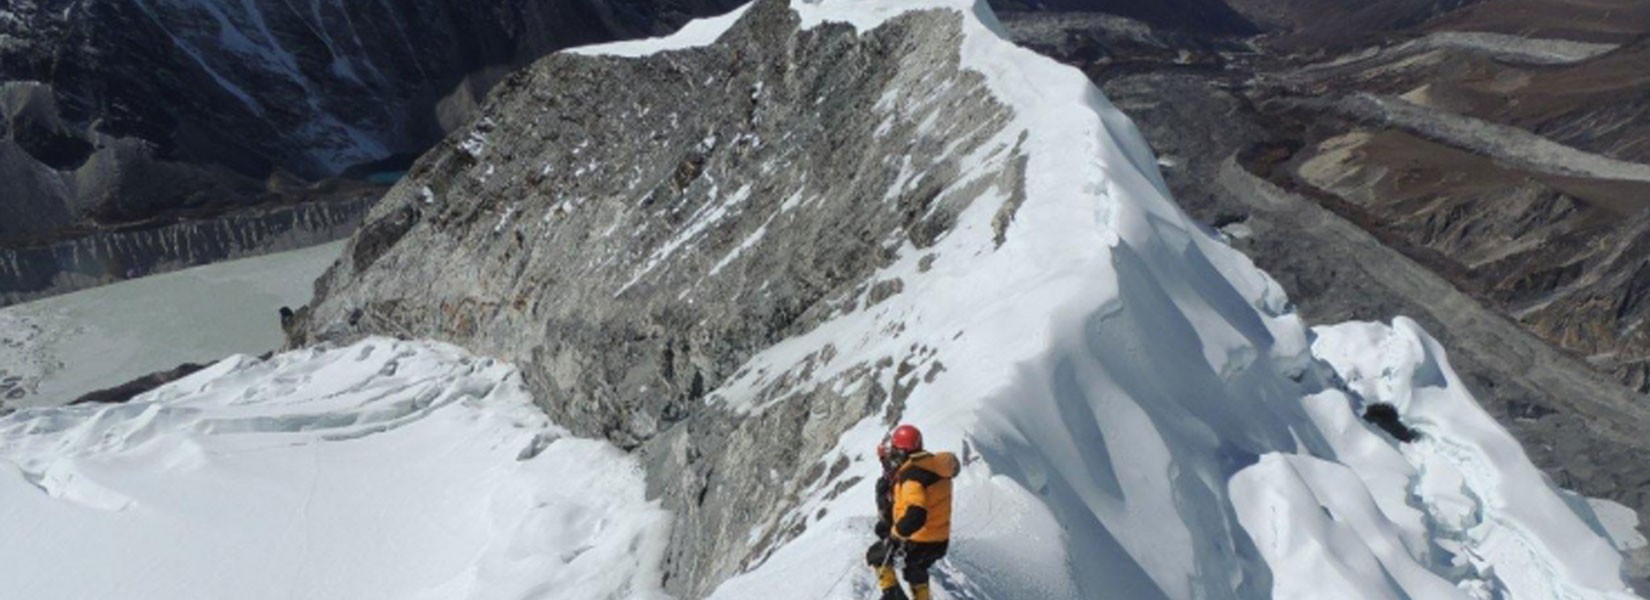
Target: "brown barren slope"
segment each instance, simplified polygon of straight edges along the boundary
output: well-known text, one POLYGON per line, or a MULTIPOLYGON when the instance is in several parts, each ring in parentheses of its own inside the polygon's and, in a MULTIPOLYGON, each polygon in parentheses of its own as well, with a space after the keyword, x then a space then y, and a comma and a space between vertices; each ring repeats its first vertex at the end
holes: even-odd
POLYGON ((1650 32, 1650 3, 1642 0, 1486 0, 1466 7, 1438 20, 1429 27, 1435 31, 1483 31, 1543 38, 1555 38, 1591 42, 1624 43, 1650 32))

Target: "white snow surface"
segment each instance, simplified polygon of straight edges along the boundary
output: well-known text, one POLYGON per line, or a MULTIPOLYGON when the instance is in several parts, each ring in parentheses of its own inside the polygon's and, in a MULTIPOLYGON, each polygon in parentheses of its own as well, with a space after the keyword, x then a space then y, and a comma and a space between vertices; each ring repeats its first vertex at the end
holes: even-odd
POLYGON ((283 306, 296 308, 310 301, 314 282, 340 254, 344 241, 309 248, 225 262, 121 282, 0 309, 0 406, 65 404, 86 393, 115 386, 151 373, 171 369, 187 362, 210 363, 232 354, 259 354, 279 348, 284 341, 277 312, 283 306))
POLYGON ((646 499, 636 461, 605 442, 570 438, 535 409, 514 368, 437 343, 411 343, 379 338, 346 347, 295 351, 263 361, 239 355, 122 405, 28 408, 0 420, 0 598, 260 599, 661 598, 659 565, 668 535, 669 516, 646 499))
MULTIPOLYGON (((1027 160, 1024 196, 998 246, 992 222, 1013 194, 999 184, 981 192, 931 248, 902 247, 875 280, 901 279, 903 291, 879 303, 837 313, 819 326, 758 353, 708 401, 749 414, 795 398, 763 395, 774 382, 838 387, 883 357, 912 365, 880 383, 886 388, 913 383, 901 420, 922 426, 929 448, 957 451, 965 462, 956 482, 952 550, 934 573, 940 599, 1195 598, 1632 598, 1608 534, 1634 544, 1615 513, 1587 509, 1547 482, 1513 439, 1474 403, 1437 343, 1408 319, 1308 329, 1271 278, 1176 207, 1138 130, 1080 73, 1012 45, 983 3, 970 0, 794 0, 805 27, 843 21, 865 31, 909 10, 947 10, 962 16, 961 59, 1016 116, 983 151, 964 157, 964 174, 998 174, 1020 148, 1027 160), (1388 402, 1422 438, 1403 444, 1355 416, 1373 402, 1388 402)), ((509 368, 439 345, 370 340, 354 348, 293 352, 263 364, 239 357, 121 407, 25 410, 0 421, 0 534, 23 541, 0 549, 0 595, 164 597, 647 597, 655 594, 668 517, 645 499, 633 462, 604 445, 562 437, 531 410, 509 368), (557 439, 533 459, 516 461, 536 440, 557 439), (43 576, 65 564, 96 577, 43 576)), ((773 530, 781 541, 715 590, 711 598, 869 598, 876 583, 862 561, 873 519, 874 446, 886 428, 878 415, 849 430, 821 461, 851 460, 846 474, 795 488, 793 509, 751 532, 753 541, 773 530)), ((586 54, 629 56, 709 44, 738 18, 738 11, 659 40, 581 49, 586 54)), ((874 109, 895 120, 926 99, 890 91, 874 109)))
MULTIPOLYGON (((1171 199, 1150 148, 1134 126, 1079 72, 1012 45, 984 3, 971 0, 792 0, 805 27, 843 21, 864 32, 911 10, 947 10, 962 16, 961 58, 1016 116, 984 150, 965 158, 964 173, 999 173, 1018 146, 1028 158, 1025 195, 998 247, 991 224, 1012 192, 998 185, 975 197, 951 231, 930 248, 905 247, 873 280, 901 279, 904 291, 877 304, 839 313, 820 326, 760 352, 710 400, 747 413, 793 399, 763 393, 775 382, 844 386, 853 368, 887 358, 912 364, 904 380, 883 382, 885 389, 923 379, 906 400, 901 420, 922 426, 931 448, 960 451, 968 460, 957 481, 951 554, 937 569, 938 598, 1562 598, 1632 598, 1599 518, 1567 503, 1504 430, 1478 408, 1433 340, 1408 320, 1308 330, 1273 279, 1185 215, 1171 199), (1424 438, 1403 444, 1355 417, 1372 402, 1390 402, 1424 438)), ((833 481, 800 489, 794 510, 757 530, 802 531, 720 586, 711 597, 866 598, 874 595, 872 575, 861 563, 872 519, 873 448, 886 425, 871 417, 843 436, 824 464, 845 455, 858 482, 838 495, 833 481)), ((875 109, 895 120, 926 99, 891 89, 875 109)), ((690 39, 661 41, 656 50, 701 44, 718 32, 698 29, 690 39)))
POLYGON ((567 49, 569 53, 595 56, 640 57, 667 51, 707 46, 713 43, 744 14, 750 5, 746 4, 719 16, 697 19, 688 23, 670 35, 652 38, 605 43, 567 49))
POLYGON ((1618 550, 1629 551, 1650 547, 1650 541, 1639 529, 1640 523, 1636 512, 1629 507, 1612 501, 1587 497, 1585 500, 1609 538, 1618 550))
MULTIPOLYGON (((1530 462, 1515 439, 1476 404, 1454 372, 1448 368, 1444 349, 1410 319, 1398 318, 1391 327, 1356 322, 1315 329, 1314 350, 1363 401, 1391 403, 1423 437, 1401 447, 1402 454, 1361 452, 1345 445, 1370 446, 1356 440, 1361 434, 1332 437, 1342 461, 1360 473, 1400 473, 1423 514, 1404 513, 1395 507, 1387 514, 1408 514, 1391 524, 1413 535, 1431 538, 1444 553, 1434 557, 1450 567, 1449 572, 1497 578, 1506 598, 1583 598, 1620 580, 1621 560, 1610 540, 1595 532, 1605 528, 1589 510, 1584 518, 1530 462)), ((1319 399, 1308 406, 1315 416, 1338 411, 1337 404, 1319 399)))

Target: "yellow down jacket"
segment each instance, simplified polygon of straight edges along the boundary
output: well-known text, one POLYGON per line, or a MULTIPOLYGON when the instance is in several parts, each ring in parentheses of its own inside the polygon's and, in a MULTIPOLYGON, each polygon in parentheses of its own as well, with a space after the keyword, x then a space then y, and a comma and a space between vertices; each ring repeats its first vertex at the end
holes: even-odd
POLYGON ((948 541, 951 522, 952 479, 958 473, 960 466, 954 454, 947 452, 936 453, 918 452, 909 457, 896 471, 894 478, 894 522, 893 533, 898 538, 914 542, 927 543, 948 541))

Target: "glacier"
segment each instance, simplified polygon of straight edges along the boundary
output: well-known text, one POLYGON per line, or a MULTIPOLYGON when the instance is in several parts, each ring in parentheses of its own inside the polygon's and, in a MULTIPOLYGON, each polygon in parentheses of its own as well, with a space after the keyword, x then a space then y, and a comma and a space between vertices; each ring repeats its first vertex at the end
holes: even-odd
MULTIPOLYGON (((204 509, 176 552, 181 578, 219 590, 255 578, 304 597, 647 597, 672 591, 711 598, 869 598, 874 584, 862 558, 873 520, 874 447, 893 419, 921 425, 930 446, 962 455, 951 554, 937 570, 938 598, 1632 598, 1616 547, 1626 533, 1547 480, 1459 382, 1441 346, 1410 320, 1308 327, 1273 280, 1175 205, 1136 127, 1078 72, 1008 43, 986 5, 966 0, 761 0, 741 12, 688 27, 681 36, 574 50, 592 62, 674 55, 718 45, 744 22, 787 10, 805 31, 848 25, 861 37, 920 17, 942 21, 947 46, 907 55, 887 91, 865 108, 881 139, 945 134, 952 91, 970 88, 921 60, 950 52, 1008 117, 966 132, 979 143, 946 145, 956 172, 937 176, 935 196, 959 208, 948 229, 920 245, 902 236, 844 303, 750 355, 701 399, 720 419, 757 421, 783 410, 833 411, 814 404, 871 386, 891 390, 840 433, 811 416, 802 434, 825 437, 824 452, 769 461, 758 442, 731 436, 724 446, 763 466, 757 482, 719 481, 782 490, 771 506, 748 498, 747 520, 711 521, 738 530, 708 532, 672 504, 654 455, 690 452, 643 445, 631 456, 596 440, 575 440, 529 407, 533 369, 569 369, 500 340, 479 341, 482 359, 441 343, 366 337, 382 314, 360 318, 369 298, 400 306, 435 300, 448 285, 537 307, 516 285, 491 276, 523 269, 460 234, 542 241, 562 215, 534 203, 571 208, 613 233, 635 202, 516 196, 469 232, 448 234, 405 207, 437 203, 417 168, 374 213, 400 230, 392 240, 371 224, 349 245, 310 317, 324 342, 261 362, 237 357, 122 406, 25 409, 0 420, 7 477, 0 532, 32 539, 139 541, 180 518, 167 504, 256 489, 244 482, 273 476, 285 490, 338 463, 317 502, 250 504, 252 514, 204 509), (268 535, 320 527, 339 548, 365 536, 399 536, 344 573, 322 557, 336 548, 277 545, 270 560, 210 570, 212 534, 241 527, 268 535), (697 535, 733 538, 685 585, 666 546, 697 535), (1402 443, 1356 416, 1375 403, 1391 405, 1420 438, 1402 443), (414 483, 390 477, 399 469, 426 464, 442 470, 414 483), (603 503, 556 495, 572 487, 601 488, 603 503), (431 512, 422 501, 458 503, 459 510, 431 512), (434 255, 428 238, 462 249, 434 255), (409 556, 431 561, 426 569, 395 561, 409 556), (604 575, 585 586, 569 573, 604 575), (597 536, 593 521, 621 529, 597 536), (806 464, 834 465, 809 477, 806 464)), ((802 193, 763 205, 761 182, 721 181, 656 244, 600 263, 612 280, 589 283, 593 303, 618 303, 666 280, 744 276, 747 263, 783 255, 788 221, 818 199, 802 193), (712 252, 704 232, 727 221, 747 225, 724 252, 712 252)), ((501 143, 509 123, 486 119, 457 134, 475 185, 507 185, 517 168, 548 174, 551 168, 501 143)), ((458 319, 441 303, 442 317, 385 321, 398 332, 456 340, 512 325, 458 319)), ((79 585, 159 584, 130 563, 106 557, 79 585)), ((932 174, 900 171, 888 194, 896 198, 932 174)), ((189 588, 147 587, 149 597, 190 597, 189 588)), ((674 296, 681 302, 706 301, 696 284, 674 296)), ((90 550, 59 540, 60 557, 90 550)), ((604 409, 591 402, 552 415, 604 409)), ((0 574, 28 563, 0 559, 0 574)), ((440 202, 463 202, 442 184, 440 202)))
POLYGON ((281 308, 302 305, 312 293, 312 282, 340 254, 341 241, 263 256, 229 261, 107 285, 54 297, 0 308, 0 406, 62 405, 87 394, 187 363, 207 364, 231 354, 261 354, 279 349, 283 338, 276 312, 281 308))

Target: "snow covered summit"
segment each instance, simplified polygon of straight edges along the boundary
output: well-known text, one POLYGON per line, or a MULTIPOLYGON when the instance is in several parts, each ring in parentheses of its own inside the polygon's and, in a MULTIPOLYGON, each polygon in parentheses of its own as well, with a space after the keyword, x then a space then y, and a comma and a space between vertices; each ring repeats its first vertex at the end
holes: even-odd
POLYGON ((377 334, 434 338, 510 362, 553 423, 630 449, 645 470, 646 489, 672 517, 659 581, 680 598, 869 598, 873 581, 861 561, 871 533, 875 441, 897 420, 922 425, 929 443, 966 458, 956 483, 953 549, 936 576, 941 598, 1468 598, 1631 597, 1599 519, 1541 478, 1516 443, 1471 401, 1438 345, 1408 321, 1307 329, 1270 278, 1183 214, 1168 195, 1150 150, 1133 127, 1081 74, 1005 42, 985 5, 949 0, 764 0, 665 40, 589 48, 550 57, 503 83, 477 123, 419 161, 346 248, 291 331, 294 344, 341 343, 377 334), (1372 402, 1390 403, 1420 438, 1403 444, 1355 417, 1372 402))

